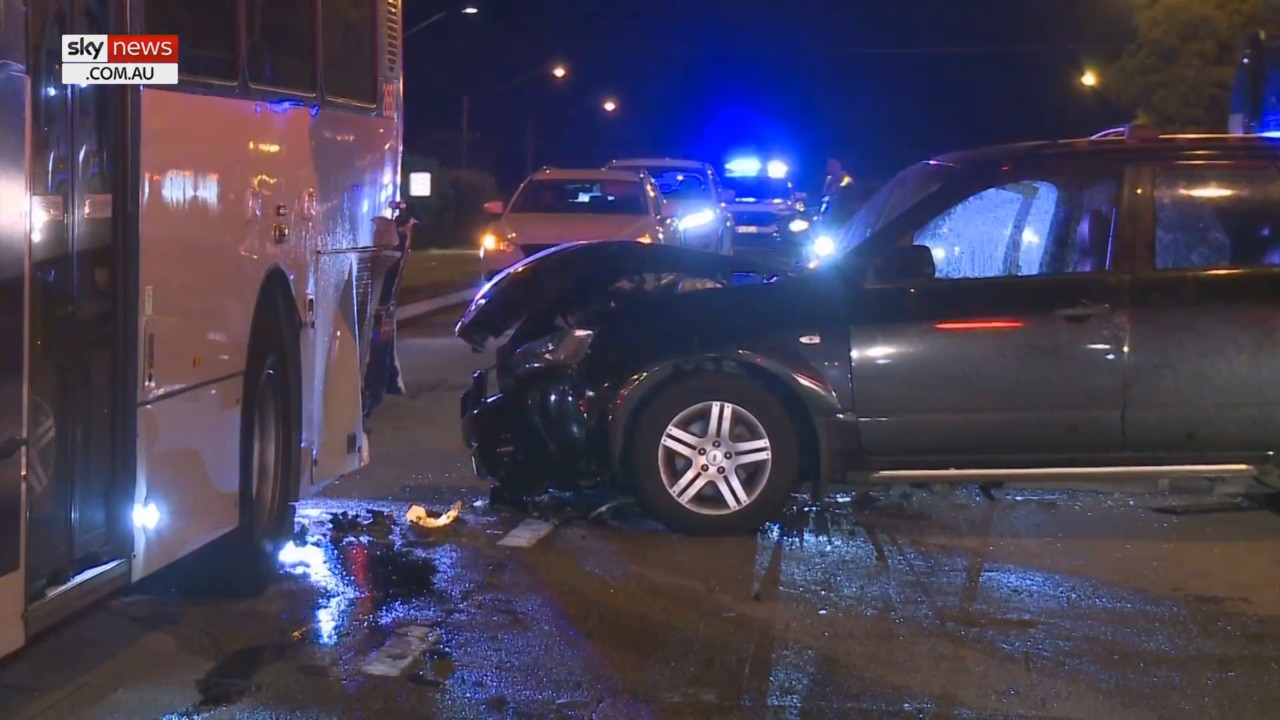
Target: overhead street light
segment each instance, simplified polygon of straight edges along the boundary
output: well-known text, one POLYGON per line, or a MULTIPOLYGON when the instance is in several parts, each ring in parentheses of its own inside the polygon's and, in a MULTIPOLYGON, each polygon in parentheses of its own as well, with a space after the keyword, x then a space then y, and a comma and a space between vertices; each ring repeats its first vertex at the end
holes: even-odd
POLYGON ((617 111, 618 105, 616 101, 611 99, 607 99, 602 103, 602 108, 605 112, 610 113, 617 111))
POLYGON ((1086 70, 1081 76, 1079 80, 1081 84, 1086 87, 1092 88, 1097 86, 1099 82, 1099 78, 1095 72, 1091 70, 1086 70))
MULTIPOLYGON (((437 13, 425 21, 404 32, 403 37, 407 38, 411 35, 436 22, 445 18, 452 13, 448 11, 442 11, 437 13)), ((479 7, 473 4, 466 4, 459 12, 465 15, 474 15, 479 13, 479 7)))
MULTIPOLYGON (((462 118, 461 169, 467 169, 469 157, 469 119, 472 96, 464 95, 462 99, 462 118)), ((499 94, 516 86, 535 76, 548 72, 548 66, 540 65, 508 82, 481 96, 486 97, 499 94)), ((568 74, 567 66, 561 62, 549 67, 549 73, 556 81, 565 79, 568 74)))

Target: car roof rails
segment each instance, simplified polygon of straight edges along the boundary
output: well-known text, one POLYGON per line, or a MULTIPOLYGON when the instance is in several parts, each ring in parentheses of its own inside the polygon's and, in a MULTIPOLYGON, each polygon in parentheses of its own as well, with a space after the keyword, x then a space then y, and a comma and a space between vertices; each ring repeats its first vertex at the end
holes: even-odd
POLYGON ((1090 139, 1096 139, 1123 138, 1124 140, 1136 142, 1154 140, 1159 137, 1158 130, 1151 124, 1136 122, 1125 125, 1106 129, 1091 136, 1090 139))

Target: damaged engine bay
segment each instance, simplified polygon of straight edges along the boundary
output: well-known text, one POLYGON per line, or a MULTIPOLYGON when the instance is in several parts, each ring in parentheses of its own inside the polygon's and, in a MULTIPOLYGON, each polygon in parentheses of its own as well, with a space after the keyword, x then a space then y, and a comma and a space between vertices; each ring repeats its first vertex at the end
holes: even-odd
MULTIPOLYGON (((587 489, 624 478, 626 444, 621 429, 622 406, 646 370, 670 358, 686 356, 712 336, 677 332, 672 317, 692 322, 720 304, 711 298, 778 282, 780 275, 773 267, 756 265, 743 272, 731 258, 678 248, 634 246, 614 250, 666 255, 671 250, 675 260, 655 269, 638 262, 633 273, 622 269, 627 263, 592 263, 590 272, 555 273, 534 291, 531 275, 549 268, 525 267, 495 279, 460 320, 456 334, 477 349, 489 340, 499 341, 493 366, 476 371, 461 403, 464 441, 471 450, 477 475, 497 483, 501 494, 516 500, 551 490, 568 491, 587 489)), ((593 254, 610 251, 598 244, 579 248, 593 254)))

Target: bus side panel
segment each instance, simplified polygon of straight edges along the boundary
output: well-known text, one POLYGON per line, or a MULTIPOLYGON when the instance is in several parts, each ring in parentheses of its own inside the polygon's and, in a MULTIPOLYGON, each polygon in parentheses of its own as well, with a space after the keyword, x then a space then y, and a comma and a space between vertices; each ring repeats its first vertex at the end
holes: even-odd
POLYGON ((153 503, 159 511, 159 520, 154 527, 135 527, 132 579, 138 581, 234 529, 238 518, 239 432, 241 413, 242 378, 232 377, 140 407, 138 411, 138 459, 135 503, 141 507, 153 503))
POLYGON ((362 383, 360 343, 367 343, 370 322, 373 258, 368 251, 373 244, 374 216, 390 216, 389 203, 397 198, 399 147, 396 120, 361 111, 323 107, 316 116, 310 137, 320 201, 313 231, 317 239, 318 261, 312 287, 316 301, 314 347, 309 360, 316 369, 312 385, 303 391, 317 400, 308 416, 308 436, 317 439, 312 489, 364 465, 368 448, 364 437, 360 388, 362 383))
MULTIPOLYGON (((29 272, 28 225, 29 81, 22 65, 23 10, 22 3, 0 0, 0 440, 26 437, 27 284, 29 272)), ((0 658, 24 645, 26 596, 24 539, 26 534, 25 452, 19 451, 9 458, 0 457, 0 658)))

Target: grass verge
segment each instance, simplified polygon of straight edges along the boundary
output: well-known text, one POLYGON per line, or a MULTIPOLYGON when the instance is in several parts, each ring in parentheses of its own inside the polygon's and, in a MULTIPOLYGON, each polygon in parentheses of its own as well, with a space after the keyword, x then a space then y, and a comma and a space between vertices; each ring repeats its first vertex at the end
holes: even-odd
POLYGON ((398 300, 399 305, 430 299, 478 285, 481 273, 478 253, 473 250, 429 250, 415 252, 410 255, 398 300))

